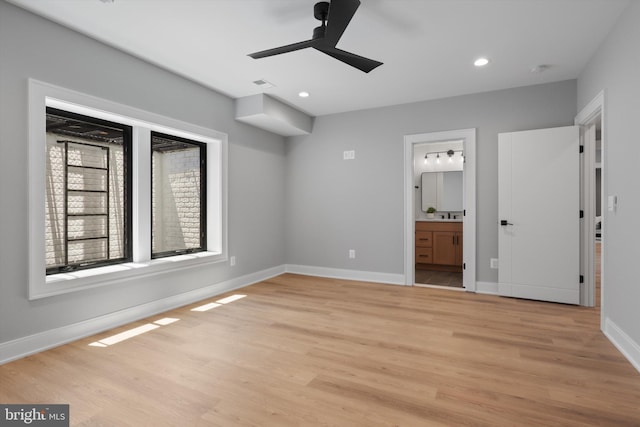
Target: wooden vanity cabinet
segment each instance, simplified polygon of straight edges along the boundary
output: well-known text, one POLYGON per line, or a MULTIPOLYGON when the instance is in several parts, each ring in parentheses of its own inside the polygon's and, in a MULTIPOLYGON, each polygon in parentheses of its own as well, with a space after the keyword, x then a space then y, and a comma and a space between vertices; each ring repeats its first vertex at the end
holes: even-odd
POLYGON ((462 222, 431 221, 417 221, 415 229, 415 256, 416 268, 429 270, 450 271, 462 271, 463 238, 462 222))

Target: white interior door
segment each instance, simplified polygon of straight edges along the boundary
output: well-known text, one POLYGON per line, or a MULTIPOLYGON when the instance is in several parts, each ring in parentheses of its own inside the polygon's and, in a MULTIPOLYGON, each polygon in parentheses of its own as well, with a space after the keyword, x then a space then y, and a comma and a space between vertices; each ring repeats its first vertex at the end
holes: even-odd
POLYGON ((580 255, 579 154, 579 128, 575 126, 499 134, 499 254, 499 295, 574 304, 579 304, 580 295, 579 272, 580 255))

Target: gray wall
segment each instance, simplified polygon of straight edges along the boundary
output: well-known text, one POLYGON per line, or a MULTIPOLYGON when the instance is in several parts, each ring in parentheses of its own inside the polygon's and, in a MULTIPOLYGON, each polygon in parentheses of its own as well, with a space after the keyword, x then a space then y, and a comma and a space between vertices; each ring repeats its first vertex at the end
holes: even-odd
POLYGON ((210 90, 11 5, 0 0, 0 343, 46 330, 71 324, 269 268, 284 265, 284 182, 285 154, 283 138, 234 121, 234 101, 210 90), (141 280, 33 301, 27 301, 27 178, 27 78, 32 78, 223 132, 229 134, 229 254, 237 256, 237 266, 219 264, 165 275, 154 280, 141 280))
POLYGON ((286 257, 289 264, 403 274, 403 135, 477 127, 477 281, 497 282, 497 271, 489 268, 490 259, 498 255, 497 194, 498 175, 497 166, 497 133, 541 128, 572 125, 576 112, 576 80, 560 82, 362 111, 317 117, 312 135, 288 138, 286 148, 287 161, 286 180, 287 190, 286 257), (356 160, 342 160, 344 150, 356 150, 356 160), (356 259, 348 259, 348 249, 356 249, 356 259))
POLYGON ((640 56, 638 46, 640 39, 640 2, 632 2, 612 32, 590 61, 578 80, 578 108, 581 109, 602 90, 605 89, 604 146, 604 195, 618 195, 618 209, 616 213, 604 211, 603 310, 604 314, 637 343, 640 343, 640 290, 637 267, 640 250, 640 229, 638 215, 640 211, 640 199, 638 195, 640 146, 637 123, 640 116, 640 56))

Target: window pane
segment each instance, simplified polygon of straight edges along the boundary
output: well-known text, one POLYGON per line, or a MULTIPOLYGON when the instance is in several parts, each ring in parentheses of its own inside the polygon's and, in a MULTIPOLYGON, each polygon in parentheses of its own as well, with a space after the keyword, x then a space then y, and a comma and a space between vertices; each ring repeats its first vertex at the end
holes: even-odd
POLYGON ((47 107, 45 228, 46 260, 47 273, 52 273, 101 264, 126 261, 130 259, 128 244, 129 203, 128 198, 128 150, 131 132, 129 127, 99 120, 47 107))
POLYGON ((204 243, 205 227, 205 201, 204 196, 205 168, 202 160, 206 158, 204 144, 163 134, 152 132, 151 138, 152 160, 152 257, 171 255, 176 253, 206 250, 204 243))

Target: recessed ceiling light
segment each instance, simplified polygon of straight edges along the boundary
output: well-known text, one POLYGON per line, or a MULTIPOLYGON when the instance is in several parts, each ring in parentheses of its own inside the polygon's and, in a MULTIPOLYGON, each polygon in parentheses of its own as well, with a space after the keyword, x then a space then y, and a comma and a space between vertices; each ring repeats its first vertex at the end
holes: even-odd
POLYGON ((299 96, 300 97, 305 98, 310 96, 309 92, 303 91, 298 94, 299 96))
POLYGON ((488 65, 490 61, 486 58, 482 57, 475 60, 474 65, 477 67, 482 67, 488 65))

